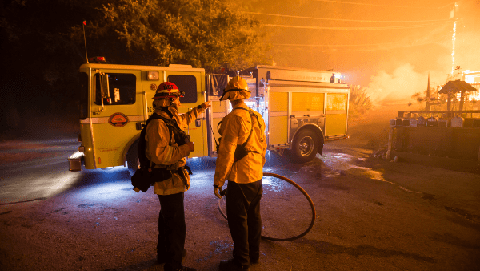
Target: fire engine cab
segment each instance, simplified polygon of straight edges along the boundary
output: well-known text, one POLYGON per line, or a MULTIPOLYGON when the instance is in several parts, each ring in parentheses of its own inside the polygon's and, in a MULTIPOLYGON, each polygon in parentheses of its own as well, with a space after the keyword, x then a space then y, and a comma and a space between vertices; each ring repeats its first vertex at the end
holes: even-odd
MULTIPOLYGON (((153 112, 153 97, 158 85, 167 81, 175 83, 186 95, 180 99, 182 105, 179 109, 180 114, 207 101, 212 101, 212 106, 185 130, 195 145, 195 150, 189 157, 217 156, 215 141, 220 137, 217 131, 218 124, 231 109, 230 102, 218 100, 229 79, 229 75, 206 75, 205 70, 187 65, 172 65, 165 67, 110 64, 104 63, 84 63, 79 70, 82 89, 79 138, 81 145, 76 153, 69 157, 71 171, 80 171, 83 165, 85 169, 109 168, 119 166, 126 166, 133 172, 138 166, 138 140, 142 127, 153 112)), ((347 138, 347 130, 349 86, 342 82, 340 73, 328 71, 314 71, 299 69, 264 66, 258 66, 249 70, 248 75, 243 75, 249 86, 251 98, 246 101, 248 106, 262 115, 267 125, 267 149, 281 153, 288 149, 298 162, 306 162, 314 158, 317 153, 321 153, 325 140, 347 138)))

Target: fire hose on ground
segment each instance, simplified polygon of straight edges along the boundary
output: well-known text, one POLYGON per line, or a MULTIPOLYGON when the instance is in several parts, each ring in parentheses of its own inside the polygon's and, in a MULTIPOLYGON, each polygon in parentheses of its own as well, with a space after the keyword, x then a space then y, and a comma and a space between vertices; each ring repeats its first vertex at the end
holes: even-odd
MULTIPOLYGON (((313 228, 316 216, 315 207, 314 209, 314 204, 310 197, 302 187, 301 187, 293 181, 283 176, 276 174, 268 172, 263 172, 263 176, 271 176, 285 181, 291 184, 299 190, 306 197, 309 202, 312 211, 312 215, 310 225, 304 232, 296 236, 288 238, 277 238, 265 236, 261 236, 263 240, 276 241, 291 241, 295 240, 304 236, 313 228)), ((224 211, 222 210, 221 205, 222 199, 218 199, 218 209, 223 217, 227 220, 227 217, 224 211)), ((222 197, 226 192, 226 190, 225 190, 221 192, 222 197)))

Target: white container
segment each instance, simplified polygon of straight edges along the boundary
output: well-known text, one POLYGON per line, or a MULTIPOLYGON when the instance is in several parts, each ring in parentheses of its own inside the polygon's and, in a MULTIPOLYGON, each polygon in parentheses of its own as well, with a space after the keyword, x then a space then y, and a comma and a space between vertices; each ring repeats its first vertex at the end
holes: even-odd
POLYGON ((413 127, 417 127, 417 119, 410 119, 410 125, 408 126, 413 127))
POLYGON ((458 116, 455 116, 455 117, 451 119, 451 127, 463 127, 463 118, 458 116))
POLYGON ((77 157, 79 158, 68 158, 69 164, 69 170, 73 172, 76 172, 81 171, 82 161, 81 162, 81 157, 77 157))

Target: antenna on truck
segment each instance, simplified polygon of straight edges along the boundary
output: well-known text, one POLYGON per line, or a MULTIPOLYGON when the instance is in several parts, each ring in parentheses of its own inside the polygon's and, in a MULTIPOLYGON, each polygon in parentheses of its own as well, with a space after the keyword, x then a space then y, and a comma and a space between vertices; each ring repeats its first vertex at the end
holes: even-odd
POLYGON ((84 40, 85 44, 86 58, 86 63, 89 63, 88 58, 87 52, 86 39, 85 31, 86 21, 83 21, 82 28, 83 28, 84 40))

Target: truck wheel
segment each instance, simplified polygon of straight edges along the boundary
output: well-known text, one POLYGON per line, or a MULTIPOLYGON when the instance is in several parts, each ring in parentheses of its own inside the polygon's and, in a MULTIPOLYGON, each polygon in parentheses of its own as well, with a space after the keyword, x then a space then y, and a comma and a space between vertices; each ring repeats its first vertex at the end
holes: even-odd
POLYGON ((138 140, 136 140, 130 147, 128 153, 127 151, 126 159, 127 165, 131 176, 133 176, 133 175, 138 168, 139 167, 138 152, 138 140))
POLYGON ((294 162, 305 163, 313 159, 316 155, 318 151, 319 146, 318 145, 319 140, 318 139, 318 135, 314 132, 310 130, 306 129, 301 131, 295 136, 291 150, 292 157, 294 162))

